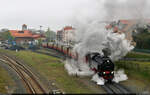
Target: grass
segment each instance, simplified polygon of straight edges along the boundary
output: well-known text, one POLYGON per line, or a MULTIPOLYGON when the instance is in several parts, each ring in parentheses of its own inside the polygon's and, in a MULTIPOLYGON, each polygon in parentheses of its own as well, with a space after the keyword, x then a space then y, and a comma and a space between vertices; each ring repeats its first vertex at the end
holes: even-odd
POLYGON ((150 54, 144 53, 135 52, 131 52, 129 53, 124 57, 129 58, 150 58, 150 54))
MULTIPOLYGON (((123 68, 127 74, 128 76, 129 77, 140 80, 144 82, 145 82, 149 83, 150 81, 150 62, 135 61, 117 61, 116 63, 115 61, 115 66, 118 68, 123 68)), ((131 52, 129 53, 124 57, 129 58, 143 58, 150 59, 150 54, 144 53, 135 52, 131 52)))
MULTIPOLYGON (((55 81, 57 86, 61 89, 67 93, 94 93, 93 91, 83 84, 80 82, 79 84, 79 78, 71 76, 69 76, 64 68, 64 64, 60 62, 61 61, 57 58, 45 55, 35 53, 28 51, 20 51, 16 53, 17 52, 6 50, 0 51, 1 52, 9 53, 9 54, 17 56, 20 60, 21 59, 27 64, 31 66, 37 70, 38 70, 38 72, 44 76, 49 80, 55 81)), ((135 79, 139 79, 142 81, 148 81, 149 83, 150 77, 150 62, 146 62, 132 61, 116 61, 115 64, 117 68, 124 68, 126 73, 127 73, 128 77, 132 77, 135 79)), ((148 54, 132 52, 126 55, 127 58, 150 58, 150 55, 148 54)))
POLYGON ((126 69, 126 71, 128 71, 128 74, 132 75, 131 74, 135 74, 131 72, 136 72, 136 74, 139 74, 142 75, 144 77, 150 79, 150 62, 137 62, 137 61, 118 61, 118 62, 116 62, 116 65, 118 68, 123 68, 126 69), (129 73, 130 70, 131 74, 129 73))
POLYGON ((64 68, 64 63, 61 63, 59 59, 54 57, 49 56, 41 54, 34 53, 29 51, 20 51, 16 53, 17 52, 6 50, 2 50, 4 51, 0 51, 1 52, 9 53, 9 54, 17 56, 17 58, 22 59, 24 62, 25 63, 31 66, 37 70, 40 74, 47 78, 47 80, 50 80, 55 81, 57 86, 65 92, 68 93, 94 93, 93 91, 83 84, 78 81, 79 78, 71 76, 69 76, 67 72, 64 68))
POLYGON ((4 68, 0 67, 0 93, 7 93, 7 91, 6 87, 12 86, 14 82, 13 81, 10 76, 4 68))
MULTIPOLYGON (((115 65, 119 68, 121 68, 125 69, 126 73, 130 76, 132 77, 144 79, 149 81, 150 79, 150 62, 135 61, 118 61, 114 63, 116 64, 115 65)), ((135 52, 131 52, 127 54, 126 57, 127 58, 150 58, 150 54, 140 53, 135 52)))
POLYGON ((47 53, 55 54, 56 53, 52 52, 42 49, 40 49, 36 51, 47 53))

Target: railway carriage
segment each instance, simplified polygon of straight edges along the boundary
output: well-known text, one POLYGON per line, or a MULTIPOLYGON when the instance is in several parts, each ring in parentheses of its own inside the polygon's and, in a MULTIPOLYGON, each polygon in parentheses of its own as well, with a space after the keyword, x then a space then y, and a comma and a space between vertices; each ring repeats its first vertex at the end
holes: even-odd
POLYGON ((76 60, 78 59, 78 53, 76 51, 72 50, 71 53, 71 58, 72 58, 76 60))
POLYGON ((54 44, 53 47, 53 49, 57 50, 57 44, 54 44))
MULTIPOLYGON (((85 63, 89 64, 89 66, 91 69, 92 70, 96 73, 101 77, 104 77, 102 78, 106 80, 104 81, 108 81, 111 82, 114 77, 114 64, 108 56, 103 56, 98 53, 90 53, 86 55, 83 60, 85 61, 85 63)), ((78 61, 78 53, 74 51, 73 52, 73 48, 67 45, 63 45, 57 44, 50 42, 48 44, 44 43, 42 43, 42 46, 45 47, 51 48, 61 52, 68 57, 73 59, 77 61, 78 61)))
POLYGON ((63 50, 62 50, 64 54, 68 55, 67 54, 67 47, 63 46, 63 50))
POLYGON ((58 44, 57 46, 57 50, 61 52, 62 50, 62 45, 58 44))
POLYGON ((53 48, 53 43, 49 42, 48 44, 48 48, 53 48))
POLYGON ((42 45, 42 47, 47 48, 47 42, 43 42, 42 45))
POLYGON ((68 54, 67 52, 68 57, 72 58, 72 47, 68 47, 68 54))

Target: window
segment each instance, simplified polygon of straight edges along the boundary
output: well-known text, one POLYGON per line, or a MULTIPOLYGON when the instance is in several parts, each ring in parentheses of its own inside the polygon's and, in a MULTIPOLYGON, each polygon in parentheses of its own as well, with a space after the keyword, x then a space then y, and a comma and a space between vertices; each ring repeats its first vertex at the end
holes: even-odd
POLYGON ((18 31, 18 33, 24 33, 24 31, 18 31))

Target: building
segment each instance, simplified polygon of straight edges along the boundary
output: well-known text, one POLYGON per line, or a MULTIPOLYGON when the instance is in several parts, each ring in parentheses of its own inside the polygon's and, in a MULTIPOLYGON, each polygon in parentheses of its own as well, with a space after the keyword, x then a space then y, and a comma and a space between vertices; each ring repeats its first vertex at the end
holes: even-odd
POLYGON ((63 31, 62 30, 58 30, 56 36, 58 42, 61 42, 63 37, 63 31))
POLYGON ((34 35, 31 31, 27 30, 27 25, 23 24, 22 26, 22 30, 9 30, 9 31, 12 37, 13 36, 15 39, 16 43, 21 44, 26 44, 32 41, 34 41, 40 39, 46 39, 44 38, 46 37, 41 34, 35 34, 34 32, 34 35))
POLYGON ((28 30, 27 27, 27 25, 25 24, 22 25, 22 30, 25 31, 23 30, 28 30))
POLYGON ((74 28, 71 26, 66 26, 61 30, 57 31, 57 41, 60 42, 67 44, 67 45, 74 44, 75 40, 75 28, 74 28))
POLYGON ((70 26, 66 26, 65 28, 64 26, 63 33, 63 42, 67 43, 71 43, 75 41, 75 29, 74 28, 70 26))
POLYGON ((107 26, 106 25, 106 29, 109 29, 107 30, 111 29, 114 31, 112 32, 119 33, 124 33, 127 40, 131 42, 131 44, 135 46, 137 44, 133 41, 133 37, 132 36, 134 32, 137 32, 135 30, 137 26, 137 24, 140 22, 137 20, 118 20, 116 23, 115 21, 111 23, 107 26))

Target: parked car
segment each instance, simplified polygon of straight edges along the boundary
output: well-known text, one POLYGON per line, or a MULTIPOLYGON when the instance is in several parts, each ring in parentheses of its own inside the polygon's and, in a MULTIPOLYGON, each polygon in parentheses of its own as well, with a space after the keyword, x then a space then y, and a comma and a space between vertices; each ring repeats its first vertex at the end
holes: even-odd
POLYGON ((13 50, 25 50, 25 48, 21 46, 15 45, 12 46, 8 49, 13 50))

